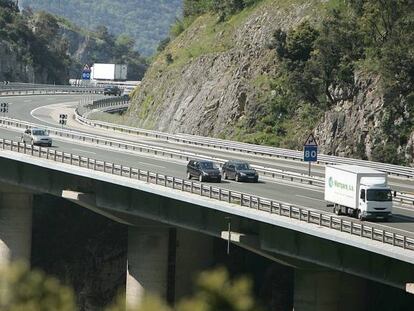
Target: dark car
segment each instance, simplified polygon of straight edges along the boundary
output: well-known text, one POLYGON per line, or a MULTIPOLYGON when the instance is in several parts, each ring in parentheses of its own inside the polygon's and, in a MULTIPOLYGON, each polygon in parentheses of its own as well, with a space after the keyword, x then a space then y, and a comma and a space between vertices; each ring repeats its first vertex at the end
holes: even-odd
POLYGON ((224 179, 234 179, 238 182, 239 181, 249 181, 258 182, 258 173, 252 168, 250 166, 247 162, 243 161, 234 160, 230 160, 223 165, 222 170, 223 175, 224 179))
POLYGON ((190 160, 188 164, 187 165, 187 178, 190 179, 193 177, 197 177, 200 182, 208 180, 216 181, 217 182, 221 182, 221 177, 220 170, 216 167, 212 161, 202 160, 190 160))
POLYGON ((121 89, 119 87, 115 86, 109 86, 104 88, 104 95, 111 95, 120 96, 121 94, 121 89))

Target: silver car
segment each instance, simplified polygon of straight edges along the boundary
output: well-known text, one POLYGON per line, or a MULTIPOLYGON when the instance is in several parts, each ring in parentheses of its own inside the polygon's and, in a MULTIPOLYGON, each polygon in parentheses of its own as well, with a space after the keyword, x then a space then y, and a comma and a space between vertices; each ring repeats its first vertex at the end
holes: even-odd
POLYGON ((21 138, 22 143, 28 143, 32 145, 41 145, 51 147, 52 145, 52 138, 51 138, 46 130, 38 128, 34 128, 30 129, 26 129, 21 138))

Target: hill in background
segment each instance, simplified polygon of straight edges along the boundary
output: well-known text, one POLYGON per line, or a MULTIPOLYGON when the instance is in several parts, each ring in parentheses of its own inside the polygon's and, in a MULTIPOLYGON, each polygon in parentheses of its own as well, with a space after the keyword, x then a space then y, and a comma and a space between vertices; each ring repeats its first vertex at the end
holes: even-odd
POLYGON ((122 34, 126 34, 134 39, 136 43, 136 47, 141 54, 147 56, 152 54, 161 40, 168 36, 170 27, 180 15, 182 10, 182 0, 92 0, 88 1, 78 0, 22 0, 19 5, 24 8, 30 7, 35 11, 43 10, 68 19, 83 28, 93 30, 100 26, 105 25, 111 33, 117 36, 122 34))

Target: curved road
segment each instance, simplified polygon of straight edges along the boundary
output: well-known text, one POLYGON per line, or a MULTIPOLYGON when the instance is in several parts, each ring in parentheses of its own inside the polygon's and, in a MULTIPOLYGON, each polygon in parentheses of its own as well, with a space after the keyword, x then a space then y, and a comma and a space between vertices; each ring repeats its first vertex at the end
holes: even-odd
MULTIPOLYGON (((185 168, 186 162, 178 160, 122 150, 115 148, 54 137, 54 148, 67 152, 99 160, 106 161, 178 177, 185 178, 185 168)), ((81 95, 37 95, 30 96, 0 97, 2 102, 9 102, 9 117, 45 125, 58 127, 58 114, 67 113, 70 117, 73 113, 73 108, 85 97, 81 95)), ((237 183, 233 181, 223 181, 220 186, 227 189, 252 194, 314 209, 329 211, 323 198, 323 189, 314 186, 274 179, 263 178, 258 184, 242 183, 237 183)), ((243 158, 255 164, 267 167, 302 172, 307 170, 307 165, 297 161, 277 159, 267 157, 241 154, 237 152, 229 152, 216 150, 211 148, 191 146, 145 137, 118 133, 101 129, 90 128, 79 124, 71 118, 67 124, 71 129, 81 132, 109 137, 130 142, 138 142, 161 147, 195 152, 201 154, 225 159, 238 158, 243 158)), ((394 204, 394 216, 392 222, 381 224, 385 227, 391 227, 414 233, 414 206, 405 206, 394 204)), ((414 182, 404 178, 393 178, 392 182, 395 189, 414 192, 414 182)), ((8 139, 18 140, 22 132, 12 129, 0 128, 0 137, 8 139)), ((314 165, 314 171, 319 175, 323 175, 323 165, 314 165)))

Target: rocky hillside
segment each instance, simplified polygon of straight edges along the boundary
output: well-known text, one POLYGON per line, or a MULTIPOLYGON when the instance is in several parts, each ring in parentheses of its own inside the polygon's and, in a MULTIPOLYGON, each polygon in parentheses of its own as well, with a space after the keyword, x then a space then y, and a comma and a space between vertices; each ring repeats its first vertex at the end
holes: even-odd
MULTIPOLYGON (((414 165, 413 155, 414 133, 413 73, 408 61, 400 68, 407 71, 400 74, 384 70, 393 67, 400 69, 397 64, 389 65, 386 58, 379 60, 380 66, 369 67, 369 60, 380 58, 364 47, 368 44, 351 31, 357 24, 358 14, 364 15, 363 8, 353 16, 340 19, 337 15, 328 16, 329 9, 336 1, 308 1, 304 0, 286 1, 266 0, 231 16, 223 21, 211 12, 198 17, 158 55, 148 71, 130 109, 122 122, 148 128, 171 132, 181 132, 233 139, 300 149, 307 135, 313 131, 316 135, 323 153, 414 165), (320 59, 328 53, 323 48, 342 41, 338 49, 340 56, 331 72, 320 59), (337 22, 339 30, 346 29, 343 33, 329 32, 337 22), (358 43, 351 47, 345 45, 353 40, 358 43), (307 41, 311 42, 307 51, 305 46, 307 41)), ((403 47, 412 47, 413 33, 406 33, 404 39, 389 43, 388 51, 384 42, 382 55, 393 55, 392 45, 399 44, 403 47)), ((401 24, 409 26, 412 21, 409 17, 401 24)), ((401 60, 412 54, 400 52, 401 60)))

